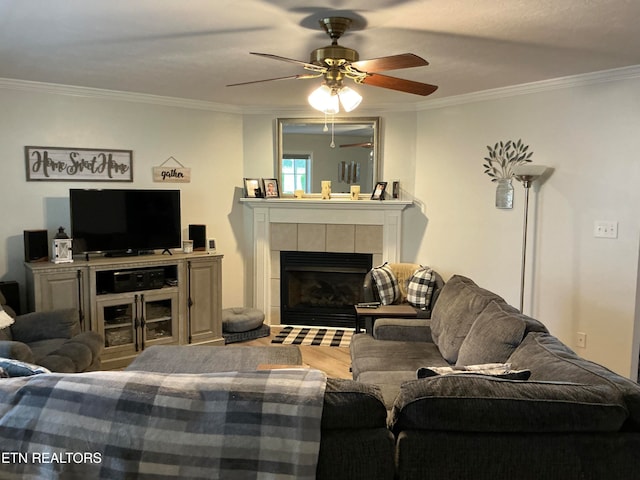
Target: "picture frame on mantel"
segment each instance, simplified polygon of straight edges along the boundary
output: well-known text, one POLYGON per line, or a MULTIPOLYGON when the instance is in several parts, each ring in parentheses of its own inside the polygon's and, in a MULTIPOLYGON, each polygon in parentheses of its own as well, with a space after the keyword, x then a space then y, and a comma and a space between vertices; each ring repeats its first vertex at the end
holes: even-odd
POLYGON ((271 198, 279 198, 280 196, 278 181, 276 178, 263 178, 263 187, 264 197, 268 199, 271 198))
POLYGON ((371 200, 384 200, 386 187, 387 187, 388 182, 377 182, 371 196, 371 200))
POLYGON ((263 192, 261 187, 262 183, 260 178, 243 178, 244 188, 244 192, 245 198, 263 198, 263 192))

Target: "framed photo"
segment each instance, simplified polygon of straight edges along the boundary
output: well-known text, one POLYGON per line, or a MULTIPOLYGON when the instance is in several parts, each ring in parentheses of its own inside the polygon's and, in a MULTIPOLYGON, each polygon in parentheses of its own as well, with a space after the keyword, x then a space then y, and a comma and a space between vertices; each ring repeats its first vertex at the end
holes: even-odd
POLYGON ((385 192, 387 185, 388 182, 377 182, 373 192, 371 196, 371 200, 384 200, 385 192))
POLYGON ((256 178, 244 178, 244 184, 245 198, 263 198, 263 192, 261 187, 261 183, 260 179, 256 178))
POLYGON ((278 182, 278 180, 274 178, 267 178, 263 180, 263 189, 265 198, 279 198, 280 196, 278 182))

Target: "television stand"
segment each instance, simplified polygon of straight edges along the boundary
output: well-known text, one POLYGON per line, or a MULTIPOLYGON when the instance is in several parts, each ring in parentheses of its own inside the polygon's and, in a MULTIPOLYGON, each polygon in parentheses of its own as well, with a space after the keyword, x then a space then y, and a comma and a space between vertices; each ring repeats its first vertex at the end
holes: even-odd
POLYGON ((78 312, 83 331, 95 331, 103 337, 102 369, 122 369, 140 352, 153 345, 184 345, 191 344, 224 345, 222 334, 222 256, 203 252, 187 254, 174 251, 172 255, 145 255, 114 258, 97 257, 89 260, 77 259, 72 263, 55 264, 50 262, 25 263, 29 311, 47 311, 63 308, 72 308, 78 312), (163 270, 164 283, 148 283, 138 278, 141 273, 163 270))

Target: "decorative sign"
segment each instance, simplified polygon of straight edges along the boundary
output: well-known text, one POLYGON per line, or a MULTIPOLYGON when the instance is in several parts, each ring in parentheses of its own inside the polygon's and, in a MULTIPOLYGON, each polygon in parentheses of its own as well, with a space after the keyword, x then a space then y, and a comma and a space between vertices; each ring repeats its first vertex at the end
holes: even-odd
POLYGON ((45 147, 25 146, 26 173, 27 181, 110 181, 133 182, 132 155, 132 150, 89 149, 83 148, 45 147))
POLYGON ((153 182, 170 183, 190 183, 191 175, 191 169, 185 167, 177 160, 172 155, 158 167, 153 167, 153 182), (173 161, 181 167, 165 166, 168 161, 173 161))

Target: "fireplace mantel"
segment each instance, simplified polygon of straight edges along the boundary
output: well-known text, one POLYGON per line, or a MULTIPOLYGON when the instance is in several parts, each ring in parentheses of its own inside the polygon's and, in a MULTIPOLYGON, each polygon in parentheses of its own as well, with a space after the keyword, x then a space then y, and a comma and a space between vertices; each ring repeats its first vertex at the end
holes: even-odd
POLYGON ((373 200, 353 200, 338 197, 326 201, 318 198, 300 199, 264 199, 244 198, 240 200, 252 213, 253 265, 253 306, 265 312, 268 323, 271 323, 272 290, 271 251, 271 224, 277 223, 292 224, 358 225, 382 226, 382 259, 391 262, 400 262, 402 222, 402 211, 414 203, 412 201, 398 200, 377 201, 373 200))
POLYGON ((240 201, 254 208, 267 204, 271 207, 276 208, 304 208, 352 209, 353 210, 368 209, 385 210, 389 209, 398 210, 402 210, 413 203, 412 201, 402 200, 386 200, 382 201, 376 200, 352 200, 346 195, 325 200, 313 197, 299 199, 285 198, 266 199, 262 198, 241 198, 240 201))

